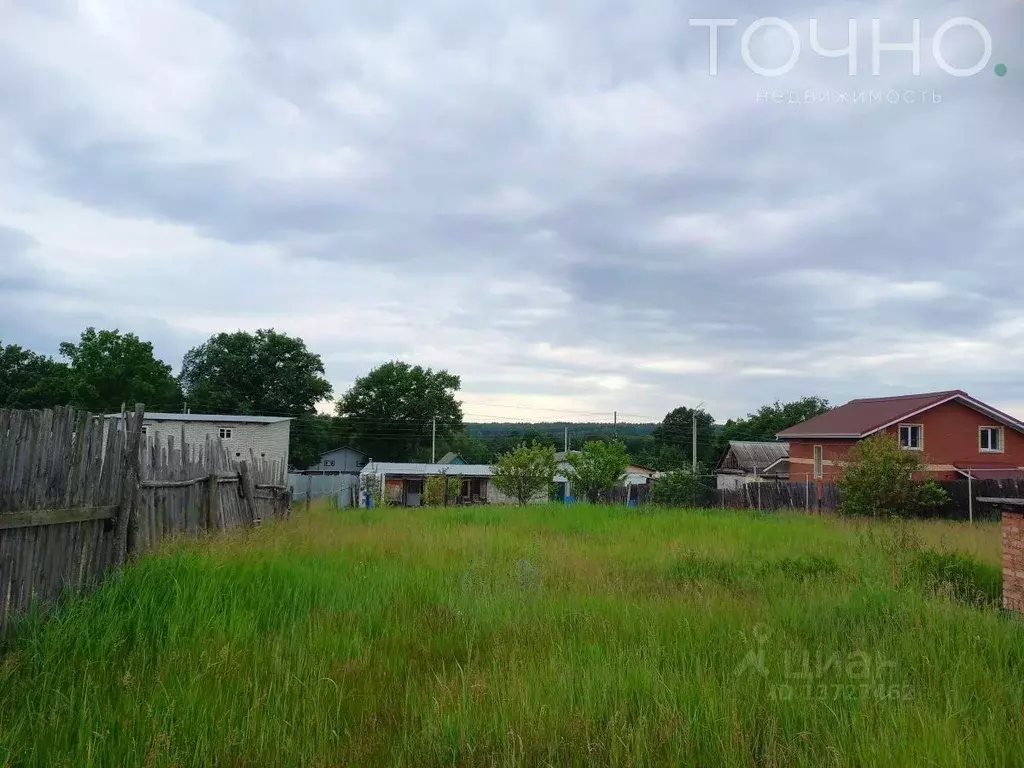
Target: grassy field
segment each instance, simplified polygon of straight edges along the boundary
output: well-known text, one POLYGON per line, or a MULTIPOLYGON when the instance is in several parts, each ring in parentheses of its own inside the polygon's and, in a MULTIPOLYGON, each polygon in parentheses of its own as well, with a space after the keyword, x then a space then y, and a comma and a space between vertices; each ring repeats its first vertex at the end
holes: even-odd
POLYGON ((1024 621, 999 615, 999 543, 997 526, 859 524, 812 517, 550 506, 527 509, 313 511, 281 524, 216 540, 173 543, 84 599, 67 602, 53 618, 23 625, 0 656, 0 765, 704 765, 708 766, 947 765, 1024 765, 1024 621))

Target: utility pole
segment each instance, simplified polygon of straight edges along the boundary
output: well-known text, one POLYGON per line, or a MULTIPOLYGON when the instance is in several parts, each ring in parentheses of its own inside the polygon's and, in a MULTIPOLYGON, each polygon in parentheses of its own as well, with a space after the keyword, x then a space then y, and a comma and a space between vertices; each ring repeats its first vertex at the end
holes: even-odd
POLYGON ((696 475, 697 469, 697 420, 696 409, 692 415, 692 473, 696 475))
POLYGON ((564 436, 564 450, 567 457, 568 455, 569 447, 568 428, 566 425, 564 436))
POLYGON ((617 439, 617 411, 615 411, 613 415, 613 436, 617 439))
POLYGON ((695 476, 697 472, 697 412, 706 404, 702 402, 692 411, 692 472, 695 476))
POLYGON ((431 462, 432 464, 436 462, 436 415, 432 420, 432 457, 431 462))

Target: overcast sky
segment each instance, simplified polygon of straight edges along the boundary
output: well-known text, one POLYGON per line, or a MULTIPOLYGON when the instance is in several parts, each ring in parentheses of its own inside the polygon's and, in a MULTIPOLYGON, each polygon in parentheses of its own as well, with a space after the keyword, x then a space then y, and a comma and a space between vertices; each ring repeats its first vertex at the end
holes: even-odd
MULTIPOLYGON (((178 370, 183 352, 216 331, 272 327, 303 338, 323 359, 338 394, 375 364, 395 357, 461 374, 467 418, 593 418, 658 419, 671 408, 705 401, 717 419, 740 416, 766 402, 817 393, 838 404, 854 397, 958 387, 1024 417, 1024 7, 1019 0, 808 4, 598 0, 491 2, 475 0, 194 0, 0 0, 0 339, 52 354, 87 325, 136 331, 178 370), (799 31, 803 51, 790 72, 772 79, 752 72, 741 55, 741 36, 759 14, 782 16, 799 31), (975 77, 951 77, 934 58, 931 41, 944 21, 974 17, 992 34, 992 58, 975 77), (908 52, 883 52, 879 76, 872 75, 872 23, 878 16, 884 41, 910 41, 918 17, 922 33, 920 76, 908 52), (847 58, 825 58, 811 50, 809 20, 817 19, 821 48, 842 49, 854 18, 860 38, 856 77, 847 58), (709 30, 690 18, 738 18, 719 32, 718 75, 710 75, 709 30)), ((947 67, 969 68, 983 58, 983 37, 961 24, 942 38, 947 67)), ((762 68, 781 67, 794 49, 785 31, 770 26, 751 36, 751 58, 762 68)))

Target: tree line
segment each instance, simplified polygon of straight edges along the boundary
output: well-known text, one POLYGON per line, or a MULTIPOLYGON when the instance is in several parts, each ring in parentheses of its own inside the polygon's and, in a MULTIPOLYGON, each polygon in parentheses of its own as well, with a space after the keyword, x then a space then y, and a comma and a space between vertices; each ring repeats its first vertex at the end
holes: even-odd
MULTIPOLYGON (((378 461, 429 461, 434 438, 437 456, 454 451, 468 463, 493 463, 523 443, 563 449, 565 425, 466 425, 458 397, 462 382, 458 375, 397 360, 383 363, 359 378, 336 400, 333 414, 319 414, 316 406, 334 395, 320 356, 307 348, 303 340, 271 329, 217 333, 185 354, 177 377, 170 365, 155 356, 152 344, 131 333, 88 327, 77 340, 60 343, 56 358, 0 341, 0 407, 28 409, 70 405, 97 413, 113 413, 124 404, 144 403, 149 411, 282 416, 291 417, 291 454, 293 466, 302 469, 314 464, 323 452, 348 444, 378 461)), ((793 402, 768 404, 746 418, 717 425, 709 412, 682 407, 672 410, 658 425, 572 425, 571 448, 579 448, 588 443, 620 443, 631 461, 662 471, 691 466, 693 426, 696 417, 698 463, 712 469, 730 440, 774 440, 778 431, 828 409, 828 402, 814 396, 793 402)))

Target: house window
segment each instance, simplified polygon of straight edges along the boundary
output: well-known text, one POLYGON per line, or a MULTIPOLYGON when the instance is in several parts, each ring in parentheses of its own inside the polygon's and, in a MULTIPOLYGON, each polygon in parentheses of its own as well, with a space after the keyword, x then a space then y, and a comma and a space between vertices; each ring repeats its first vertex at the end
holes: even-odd
POLYGON ((1003 452, 1003 431, 1002 427, 981 427, 979 430, 979 446, 981 452, 992 452, 996 453, 1003 452))
POLYGON ((141 431, 141 435, 145 438, 148 434, 148 427, 146 426, 142 426, 141 431))
POLYGON ((232 439, 233 435, 233 428, 219 428, 219 435, 220 439, 225 440, 232 439))
POLYGON ((901 447, 906 450, 922 450, 923 446, 923 426, 906 424, 899 427, 899 437, 901 447))
POLYGON ((814 479, 823 479, 823 446, 817 445, 819 446, 814 446, 814 479))

